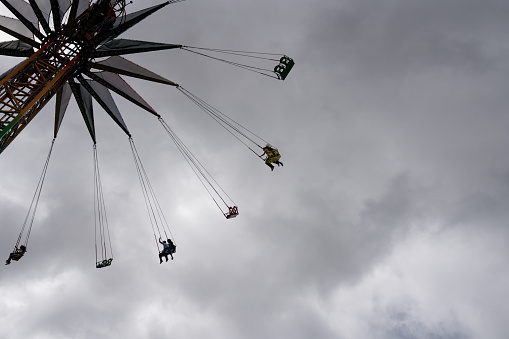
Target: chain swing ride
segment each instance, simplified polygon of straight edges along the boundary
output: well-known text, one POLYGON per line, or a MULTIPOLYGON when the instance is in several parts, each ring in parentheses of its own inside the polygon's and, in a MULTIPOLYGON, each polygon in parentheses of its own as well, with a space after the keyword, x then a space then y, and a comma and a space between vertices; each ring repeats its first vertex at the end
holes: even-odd
POLYGON ((132 13, 126 14, 127 2, 122 0, 0 0, 5 7, 12 13, 13 17, 0 15, 0 30, 17 40, 0 42, 0 55, 27 58, 0 76, 0 154, 14 140, 52 98, 56 98, 54 134, 51 145, 37 188, 14 249, 6 263, 20 259, 25 254, 51 154, 60 126, 73 95, 93 142, 94 174, 94 199, 96 268, 111 266, 113 255, 99 169, 92 99, 94 99, 127 135, 140 181, 158 252, 160 257, 175 252, 174 239, 138 154, 132 137, 111 95, 112 91, 157 117, 161 124, 223 214, 228 219, 238 216, 238 207, 164 120, 122 77, 130 77, 175 87, 273 169, 272 163, 281 164, 279 151, 261 138, 179 85, 122 57, 123 55, 173 49, 186 51, 280 80, 284 80, 294 65, 294 61, 286 55, 217 49, 123 39, 117 37, 152 14, 166 6, 183 0, 173 0, 132 13), (274 68, 258 65, 245 64, 245 59, 260 63, 277 63, 274 68), (263 149, 262 155, 258 155, 254 148, 263 149), (160 239, 164 237, 173 248, 160 239))

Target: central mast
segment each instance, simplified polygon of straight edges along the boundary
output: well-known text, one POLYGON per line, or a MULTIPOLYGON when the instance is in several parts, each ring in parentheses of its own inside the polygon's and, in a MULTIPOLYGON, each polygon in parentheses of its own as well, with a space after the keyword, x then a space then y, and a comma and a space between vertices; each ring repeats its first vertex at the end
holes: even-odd
MULTIPOLYGON (((77 70, 85 65, 90 52, 107 37, 104 33, 108 32, 115 22, 116 14, 124 13, 125 1, 100 0, 89 8, 76 19, 75 15, 78 1, 74 1, 69 16, 68 23, 62 27, 60 23, 60 18, 54 18, 54 30, 44 40, 41 48, 0 81, 0 153, 5 149, 67 81, 75 74, 77 70)), ((34 41, 33 46, 40 45, 34 41)))

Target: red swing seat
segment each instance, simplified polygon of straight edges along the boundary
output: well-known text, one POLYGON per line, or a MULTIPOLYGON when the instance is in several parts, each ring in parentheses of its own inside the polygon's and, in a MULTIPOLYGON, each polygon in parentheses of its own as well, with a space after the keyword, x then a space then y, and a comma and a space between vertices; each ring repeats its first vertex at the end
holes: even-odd
POLYGON ((225 214, 225 217, 228 219, 234 218, 239 215, 237 206, 232 206, 234 207, 229 207, 229 209, 228 213, 225 214))

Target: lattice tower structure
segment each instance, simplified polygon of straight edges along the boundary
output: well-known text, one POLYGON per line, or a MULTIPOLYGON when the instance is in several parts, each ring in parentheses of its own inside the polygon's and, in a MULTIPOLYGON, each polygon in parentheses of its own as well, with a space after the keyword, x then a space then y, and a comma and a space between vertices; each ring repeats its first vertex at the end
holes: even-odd
POLYGON ((0 81, 0 126, 3 127, 0 136, 0 153, 19 134, 36 115, 80 65, 79 58, 82 48, 68 37, 64 35, 57 35, 49 39, 40 49, 8 75, 0 81))

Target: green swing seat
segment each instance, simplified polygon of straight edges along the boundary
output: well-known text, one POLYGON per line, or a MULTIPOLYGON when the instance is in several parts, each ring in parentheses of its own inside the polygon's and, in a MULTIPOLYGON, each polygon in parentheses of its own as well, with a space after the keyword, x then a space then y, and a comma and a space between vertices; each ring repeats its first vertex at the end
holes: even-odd
POLYGON ((274 71, 280 80, 285 80, 290 71, 293 67, 295 63, 292 59, 285 55, 280 59, 280 63, 274 68, 274 71))
POLYGON ((111 259, 107 259, 97 262, 96 264, 96 268, 101 268, 106 267, 111 265, 113 258, 109 258, 111 259))

